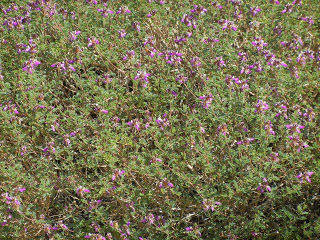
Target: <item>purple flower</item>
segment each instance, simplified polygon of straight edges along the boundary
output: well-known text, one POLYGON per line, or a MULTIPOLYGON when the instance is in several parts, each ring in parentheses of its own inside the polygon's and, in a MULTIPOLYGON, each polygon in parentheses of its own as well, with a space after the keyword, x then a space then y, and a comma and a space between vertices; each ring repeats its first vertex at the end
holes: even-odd
POLYGON ((90 5, 95 4, 96 6, 97 2, 96 0, 86 0, 86 2, 90 4, 90 5))
POLYGON ((282 46, 286 47, 288 49, 298 49, 300 48, 298 47, 303 45, 303 41, 302 41, 301 37, 296 34, 292 34, 293 36, 293 40, 292 38, 290 42, 280 42, 282 46))
POLYGON ((251 69, 255 68, 254 67, 254 65, 246 65, 244 66, 243 66, 240 72, 240 74, 247 74, 247 75, 251 73, 251 69))
POLYGON ((308 23, 309 23, 309 27, 311 27, 314 23, 313 17, 312 16, 308 16, 306 17, 299 17, 298 20, 302 20, 308 23))
POLYGON ((166 117, 167 114, 164 114, 162 119, 160 116, 156 121, 158 125, 159 128, 163 131, 165 127, 166 127, 170 126, 170 122, 169 121, 166 117))
POLYGON ((20 155, 22 156, 27 153, 27 149, 26 146, 22 146, 21 149, 20 155))
POLYGON ((225 136, 228 134, 229 134, 227 127, 227 124, 225 123, 223 124, 218 126, 217 131, 217 135, 221 134, 220 133, 225 136))
POLYGON ((8 192, 1 194, 2 200, 6 202, 6 204, 10 204, 11 200, 13 200, 13 197, 10 197, 8 192))
POLYGON ((234 14, 234 18, 239 21, 241 21, 243 19, 243 15, 241 10, 240 12, 237 8, 234 14))
POLYGON ((43 227, 45 232, 49 237, 51 235, 51 231, 56 230, 58 230, 58 227, 54 227, 48 224, 44 224, 43 227))
POLYGON ((145 40, 144 45, 145 46, 148 44, 152 45, 153 47, 155 43, 154 41, 154 37, 152 36, 150 36, 145 40))
POLYGON ((61 229, 63 229, 68 230, 68 228, 65 224, 64 225, 62 220, 61 220, 57 222, 57 226, 61 229))
POLYGON ((108 2, 111 0, 101 0, 101 3, 106 7, 108 2))
POLYGON ((134 79, 137 80, 139 79, 141 83, 141 81, 144 81, 145 82, 143 86, 145 88, 147 87, 147 83, 149 83, 148 78, 150 75, 151 74, 149 74, 144 71, 139 71, 138 69, 137 74, 134 79))
POLYGON ((62 72, 65 74, 66 74, 68 69, 72 71, 76 71, 76 69, 69 63, 73 61, 68 60, 70 61, 65 61, 59 62, 55 64, 52 64, 51 67, 56 67, 59 73, 62 72))
POLYGON ((277 153, 271 153, 269 156, 269 160, 274 162, 278 162, 280 160, 278 158, 279 154, 277 153))
POLYGON ((119 35, 119 39, 122 38, 123 38, 127 35, 125 30, 123 29, 119 30, 118 31, 119 35))
POLYGON ((298 69, 294 66, 290 69, 291 73, 291 77, 293 77, 293 76, 298 79, 299 78, 298 69))
POLYGON ((315 117, 315 113, 312 108, 308 108, 310 109, 306 109, 304 115, 303 113, 303 117, 307 118, 309 122, 310 121, 311 122, 315 117))
POLYGON ((140 126, 141 122, 140 123, 139 119, 135 118, 137 119, 132 120, 126 124, 129 126, 132 126, 136 128, 138 132, 140 130, 140 126))
POLYGON ((207 199, 204 199, 202 203, 203 207, 205 212, 209 210, 209 208, 212 212, 213 211, 215 210, 215 206, 221 205, 221 203, 219 202, 214 202, 214 204, 212 200, 210 203, 207 199))
POLYGON ((214 62, 218 67, 218 70, 220 70, 222 66, 225 66, 225 63, 223 59, 222 60, 222 56, 214 58, 217 60, 214 62))
POLYGON ((110 10, 105 8, 106 9, 97 9, 98 12, 101 12, 101 15, 106 18, 108 15, 113 13, 114 12, 110 10))
POLYGON ((93 222, 90 224, 92 228, 93 228, 95 232, 99 232, 101 228, 99 224, 97 222, 93 222))
POLYGON ((182 60, 182 53, 177 52, 173 51, 164 51, 166 52, 162 52, 158 54, 158 56, 162 56, 167 60, 166 62, 167 64, 171 64, 172 66, 176 66, 174 65, 179 64, 182 60))
POLYGON ((100 78, 96 79, 96 81, 99 85, 99 83, 105 84, 108 84, 112 82, 113 79, 111 78, 110 74, 103 74, 103 76, 102 76, 103 78, 100 78))
POLYGON ((271 62, 275 57, 275 55, 271 52, 268 50, 264 51, 263 52, 264 56, 267 62, 271 62))
POLYGON ((282 27, 280 26, 275 26, 275 29, 274 27, 273 32, 279 36, 281 36, 282 31, 282 27))
POLYGON ((146 48, 146 53, 152 58, 156 55, 154 54, 158 51, 154 48, 152 46, 149 50, 149 48, 146 48))
POLYGON ((218 22, 224 31, 226 29, 230 30, 237 31, 237 28, 233 21, 222 19, 218 22))
POLYGON ((72 132, 68 135, 67 136, 71 137, 76 136, 76 133, 74 132, 72 132))
POLYGON ((159 10, 154 9, 156 10, 152 10, 147 16, 147 18, 149 18, 155 15, 158 11, 159 10))
POLYGON ((88 47, 95 47, 98 43, 99 45, 99 41, 94 37, 89 37, 88 40, 88 47))
POLYGON ((199 57, 193 57, 190 62, 193 67, 197 67, 201 66, 201 62, 199 57))
POLYGON ((196 29, 196 25, 197 17, 196 19, 194 15, 184 14, 182 20, 180 21, 186 25, 186 26, 191 27, 191 26, 195 29, 196 29))
POLYGON ((81 186, 80 185, 77 189, 77 195, 81 196, 82 198, 84 194, 84 193, 88 193, 91 191, 87 189, 86 189, 81 186))
POLYGON ((226 83, 229 88, 233 85, 233 81, 235 81, 235 82, 239 80, 239 78, 235 78, 235 77, 230 75, 226 75, 225 83, 226 83))
POLYGON ((273 66, 274 66, 279 69, 280 69, 281 66, 286 67, 287 67, 287 64, 282 61, 281 59, 273 58, 268 62, 268 65, 273 66))
POLYGON ((293 10, 293 4, 289 4, 289 3, 285 5, 285 9, 281 12, 284 13, 291 13, 293 10))
POLYGON ((89 211, 98 207, 98 205, 103 201, 99 200, 94 200, 96 201, 91 202, 93 201, 89 202, 89 206, 90 206, 88 210, 89 211))
POLYGON ((253 64, 253 65, 256 70, 254 71, 258 72, 262 72, 263 70, 263 69, 262 65, 260 61, 257 62, 253 64))
POLYGON ((117 14, 123 14, 124 15, 132 13, 131 12, 128 8, 127 6, 122 6, 124 7, 120 7, 116 13, 117 14))
POLYGON ((262 192, 261 193, 265 192, 263 191, 267 191, 271 192, 271 187, 270 187, 266 178, 263 178, 263 182, 262 184, 260 183, 258 188, 256 189, 262 192))
POLYGON ((190 78, 194 78, 197 74, 197 71, 195 71, 191 70, 189 73, 188 77, 190 78))
POLYGON ((301 6, 302 4, 302 0, 295 0, 291 3, 294 4, 301 6))
POLYGON ((106 114, 107 112, 108 114, 108 111, 104 109, 103 108, 103 107, 96 105, 96 107, 94 109, 96 112, 101 113, 101 112, 106 114))
POLYGON ((248 82, 248 80, 235 80, 235 82, 239 87, 241 91, 243 91, 247 89, 249 89, 249 85, 247 84, 248 82))
POLYGON ((20 55, 22 51, 26 51, 27 52, 25 49, 27 48, 27 45, 21 43, 17 43, 19 44, 16 44, 17 53, 20 55))
POLYGON ((287 108, 288 110, 287 106, 286 106, 283 104, 275 104, 275 107, 279 108, 278 112, 275 117, 278 117, 282 115, 286 120, 288 116, 287 115, 287 108))
POLYGON ((255 37, 255 41, 251 43, 253 44, 252 45, 256 46, 256 48, 258 52, 262 50, 264 46, 266 46, 269 44, 267 43, 266 43, 263 41, 261 36, 257 37, 255 37))
POLYGON ((210 43, 211 48, 214 48, 215 43, 220 41, 218 40, 220 39, 208 38, 203 38, 205 39, 200 39, 200 43, 201 42, 205 44, 209 44, 210 43))
POLYGON ((68 139, 69 135, 65 135, 63 136, 64 142, 67 146, 69 146, 71 142, 69 138, 68 139))
POLYGON ((238 127, 240 131, 244 131, 247 132, 248 130, 244 125, 246 124, 243 122, 240 123, 236 126, 238 127))
POLYGON ((24 30, 24 25, 22 24, 26 23, 30 24, 30 16, 22 17, 23 16, 18 16, 16 17, 12 17, 5 21, 4 21, 3 25, 8 26, 6 27, 10 30, 14 29, 21 30, 21 29, 24 30))
POLYGON ((173 184, 168 181, 167 178, 165 178, 159 183, 159 187, 160 189, 163 188, 172 187, 170 188, 174 187, 173 184))
POLYGON ((193 13, 196 13, 198 15, 202 15, 206 13, 207 11, 207 9, 201 6, 194 5, 194 9, 189 10, 193 13))
POLYGON ((126 55, 123 59, 123 60, 127 60, 133 58, 135 55, 135 51, 133 50, 128 50, 127 52, 126 50, 126 55))
POLYGON ((248 53, 243 52, 239 52, 238 55, 240 57, 240 61, 245 62, 247 62, 249 57, 248 54, 248 53))
POLYGON ((261 10, 260 8, 256 7, 251 7, 250 9, 250 13, 254 16, 258 14, 258 12, 262 11, 261 10))
MULTIPOLYGON (((84 236, 84 238, 88 239, 101 240, 106 240, 106 238, 99 234, 95 234, 89 233, 89 234, 84 236)), ((112 239, 112 237, 110 233, 108 233, 107 236, 111 236, 111 238, 108 237, 108 239, 112 239)))
POLYGON ((114 173, 112 177, 112 181, 114 181, 125 173, 125 172, 123 169, 122 171, 118 170, 114 170, 114 173))
POLYGON ((265 123, 265 127, 264 128, 266 132, 266 133, 268 136, 272 134, 273 135, 275 135, 275 133, 272 128, 272 124, 271 121, 266 121, 265 123))
POLYGON ((140 32, 140 22, 136 21, 134 22, 133 22, 132 26, 134 30, 136 30, 140 32))
POLYGON ((20 212, 19 208, 21 207, 21 202, 15 197, 14 196, 11 200, 11 206, 13 209, 18 211, 19 212, 20 212))
POLYGON ((249 142, 251 142, 255 139, 253 138, 247 138, 243 141, 240 141, 236 143, 239 145, 243 144, 247 146, 251 143, 249 142))
POLYGON ((148 214, 150 215, 146 216, 146 218, 142 219, 141 222, 146 223, 149 225, 150 225, 154 224, 155 218, 153 214, 148 214))
POLYGON ((183 37, 180 37, 176 36, 175 43, 179 44, 183 44, 182 43, 187 41, 187 39, 183 37))
POLYGON ((131 202, 126 204, 126 207, 132 210, 133 211, 135 211, 134 204, 134 203, 132 200, 131 202))
POLYGON ((59 127, 61 125, 56 121, 55 120, 51 126, 53 132, 54 131, 55 132, 56 131, 56 127, 59 127))
POLYGON ((176 81, 180 81, 178 82, 182 84, 185 83, 187 81, 187 77, 186 77, 182 74, 181 74, 177 76, 176 81))
POLYGON ((37 65, 41 64, 41 62, 40 62, 35 59, 30 58, 30 59, 23 64, 23 71, 27 71, 29 73, 27 74, 32 74, 34 70, 37 65))
POLYGON ((208 95, 204 95, 199 97, 199 99, 203 100, 202 104, 203 108, 208 109, 212 102, 213 98, 212 94, 208 95))
POLYGON ((83 50, 82 49, 81 47, 77 46, 76 45, 74 49, 73 49, 76 55, 80 54, 83 50))
POLYGON ((54 154, 55 152, 55 148, 52 146, 54 146, 54 142, 49 142, 48 145, 48 147, 44 148, 43 151, 44 152, 48 151, 50 148, 54 154))
POLYGON ((144 124, 145 122, 145 129, 149 128, 153 118, 152 117, 148 117, 148 115, 145 119, 143 119, 144 124))
POLYGON ((8 216, 4 218, 2 224, 1 222, 1 226, 3 226, 7 224, 8 223, 8 219, 9 221, 12 217, 12 215, 8 215, 8 216))
POLYGON ((197 225, 194 227, 188 227, 184 229, 189 232, 193 231, 198 234, 199 237, 201 237, 201 234, 199 230, 199 228, 197 225))
POLYGON ((69 41, 72 42, 76 41, 77 37, 77 35, 78 35, 82 32, 80 31, 75 31, 70 33, 69 41))
POLYGON ((268 110, 269 107, 267 103, 263 102, 262 100, 258 100, 258 102, 255 107, 256 107, 255 112, 255 113, 264 114, 266 110, 268 110))
POLYGON ((302 174, 303 173, 301 173, 295 177, 298 178, 300 180, 300 184, 301 184, 305 181, 306 181, 310 183, 311 183, 311 181, 310 177, 312 176, 313 172, 306 172, 302 174))
POLYGON ((301 148, 305 148, 310 146, 305 143, 301 141, 300 142, 299 136, 288 136, 291 140, 290 144, 293 148, 297 148, 297 152, 300 152, 301 148))
POLYGON ((113 122, 113 127, 118 127, 119 126, 120 118, 116 116, 113 117, 109 120, 113 122))
POLYGON ((212 2, 213 7, 221 9, 223 8, 218 2, 214 1, 215 2, 212 2))
POLYGON ((309 59, 314 59, 314 52, 309 50, 306 50, 302 52, 298 55, 297 59, 297 63, 300 65, 305 66, 307 62, 308 58, 307 60, 307 56, 309 59))
POLYGON ((290 129, 290 133, 292 134, 297 133, 301 133, 300 129, 302 129, 305 127, 296 123, 294 123, 290 125, 286 125, 287 128, 290 129))

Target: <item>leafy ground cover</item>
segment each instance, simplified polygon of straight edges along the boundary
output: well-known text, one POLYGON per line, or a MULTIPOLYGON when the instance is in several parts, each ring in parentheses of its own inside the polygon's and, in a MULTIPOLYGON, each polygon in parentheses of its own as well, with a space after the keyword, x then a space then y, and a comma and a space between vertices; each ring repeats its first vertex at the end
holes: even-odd
POLYGON ((7 239, 231 239, 317 239, 320 235, 319 157, 320 153, 319 113, 320 27, 317 1, 251 0, 190 1, 184 0, 133 0, 129 1, 89 0, 37 0, 33 1, 1 1, 0 24, 0 158, 0 224, 0 239, 7 239))

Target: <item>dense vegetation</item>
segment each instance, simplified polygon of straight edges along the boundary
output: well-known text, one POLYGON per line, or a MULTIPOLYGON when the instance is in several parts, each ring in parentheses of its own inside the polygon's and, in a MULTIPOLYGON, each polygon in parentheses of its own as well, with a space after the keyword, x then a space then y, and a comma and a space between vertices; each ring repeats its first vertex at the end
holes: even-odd
POLYGON ((320 97, 320 25, 317 1, 251 0, 242 1, 230 0, 209 1, 175 0, 35 0, 1 1, 0 12, 0 206, 0 239, 7 239, 185 239, 317 239, 320 235, 320 189, 319 180, 320 144, 319 119, 320 97))

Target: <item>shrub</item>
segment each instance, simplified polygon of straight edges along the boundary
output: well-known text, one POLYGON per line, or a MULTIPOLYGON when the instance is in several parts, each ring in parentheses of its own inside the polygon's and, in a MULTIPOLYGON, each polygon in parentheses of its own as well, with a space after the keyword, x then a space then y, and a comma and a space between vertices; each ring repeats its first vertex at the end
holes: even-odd
POLYGON ((1 7, 0 48, 0 107, 1 203, 0 207, 1 239, 267 239, 315 239, 320 234, 319 209, 319 73, 320 66, 319 27, 315 3, 296 0, 291 3, 273 1, 195 1, 143 0, 121 1, 96 0, 66 1, 4 1, 1 7))

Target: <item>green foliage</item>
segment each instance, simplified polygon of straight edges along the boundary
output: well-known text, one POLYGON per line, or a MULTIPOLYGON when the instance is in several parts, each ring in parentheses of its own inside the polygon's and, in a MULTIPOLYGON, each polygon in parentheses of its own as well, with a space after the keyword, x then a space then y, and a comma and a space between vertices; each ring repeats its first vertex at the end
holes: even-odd
POLYGON ((316 239, 320 234, 319 160, 320 154, 319 135, 319 73, 320 65, 318 6, 312 1, 276 4, 277 1, 221 1, 217 3, 209 1, 118 1, 51 1, 2 1, 0 16, 0 196, 0 239, 7 239, 190 239, 316 239))

